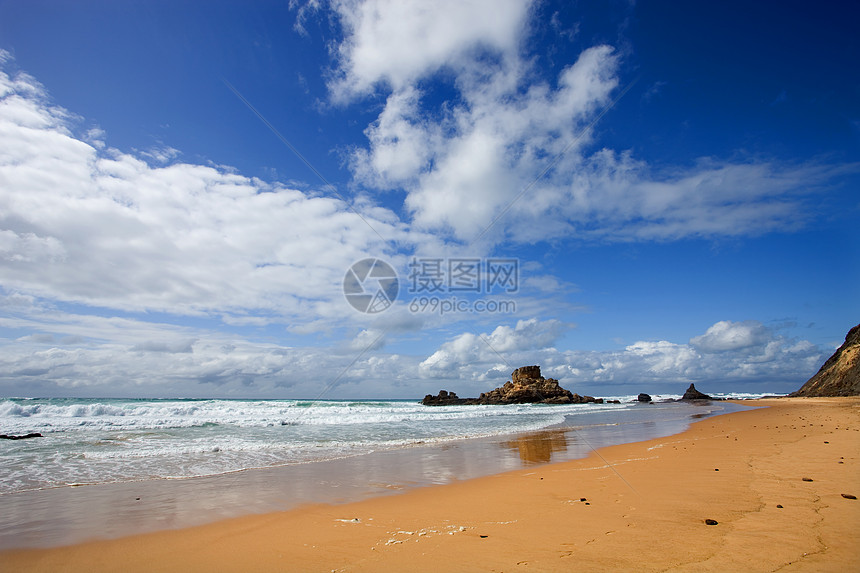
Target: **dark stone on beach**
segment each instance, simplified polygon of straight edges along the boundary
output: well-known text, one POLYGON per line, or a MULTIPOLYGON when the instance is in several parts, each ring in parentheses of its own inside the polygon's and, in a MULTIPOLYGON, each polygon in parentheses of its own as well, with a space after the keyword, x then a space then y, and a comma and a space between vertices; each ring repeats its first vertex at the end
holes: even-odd
POLYGON ((652 399, 650 395, 645 393, 640 393, 637 398, 638 403, 639 402, 650 402, 653 400, 652 399))
POLYGON ((777 503, 776 508, 778 508, 782 509, 784 507, 780 504, 778 504, 777 503))
POLYGON ((622 402, 619 400, 607 400, 606 403, 609 404, 619 404, 622 402))
POLYGON ((857 499, 856 495, 848 494, 843 493, 841 496, 846 499, 855 500, 857 499))
POLYGON ((25 435, 12 435, 0 434, 0 439, 14 440, 18 440, 34 438, 43 437, 41 433, 30 433, 25 435))
POLYGON ((459 398, 455 393, 442 390, 435 396, 427 394, 421 403, 427 406, 464 405, 497 405, 535 403, 544 404, 581 404, 588 403, 603 404, 603 399, 590 396, 581 396, 561 387, 556 379, 541 377, 540 366, 526 366, 516 369, 511 376, 511 381, 506 382, 503 386, 482 394, 477 398, 459 398))
POLYGON ((483 538, 488 538, 488 535, 480 535, 480 538, 485 539, 483 538))
POLYGON ((813 480, 812 478, 804 477, 803 476, 802 481, 807 482, 813 482, 813 480))
POLYGON ((718 521, 717 521, 713 519, 705 519, 704 521, 706 525, 718 525, 718 521))
POLYGON ((699 391, 695 388, 694 384, 691 384, 684 394, 682 398, 684 400, 711 400, 712 397, 699 391))
POLYGON ((828 397, 860 395, 860 323, 849 330, 845 338, 845 342, 824 362, 819 371, 798 390, 788 396, 795 397, 828 397))

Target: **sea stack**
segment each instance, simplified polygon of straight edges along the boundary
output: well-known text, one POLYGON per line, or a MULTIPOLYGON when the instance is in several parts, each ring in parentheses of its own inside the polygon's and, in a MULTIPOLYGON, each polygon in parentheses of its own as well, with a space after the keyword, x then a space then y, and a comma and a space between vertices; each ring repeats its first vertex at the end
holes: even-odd
POLYGON ((712 397, 699 391, 695 388, 694 384, 691 384, 684 394, 682 398, 684 400, 711 400, 712 397))
POLYGON ((535 365, 518 368, 512 372, 511 379, 502 386, 489 392, 483 393, 477 398, 459 398, 454 394, 443 390, 436 396, 429 394, 424 397, 422 404, 430 406, 453 405, 496 405, 532 403, 555 404, 603 403, 602 399, 586 396, 581 396, 561 387, 557 380, 541 376, 540 367, 535 365))
POLYGON ((819 371, 798 390, 789 396, 796 397, 832 397, 860 395, 860 323, 849 330, 842 345, 836 351, 822 366, 819 371))

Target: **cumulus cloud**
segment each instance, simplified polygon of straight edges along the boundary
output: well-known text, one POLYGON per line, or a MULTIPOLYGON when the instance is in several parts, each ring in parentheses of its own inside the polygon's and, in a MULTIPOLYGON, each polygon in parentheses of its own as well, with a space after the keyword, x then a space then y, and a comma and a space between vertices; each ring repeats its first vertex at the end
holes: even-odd
POLYGON ((345 310, 340 286, 345 268, 370 253, 379 255, 387 248, 376 232, 408 245, 410 241, 404 227, 390 211, 373 205, 359 217, 342 200, 238 175, 227 168, 176 162, 177 150, 163 146, 140 155, 152 160, 153 166, 138 156, 103 146, 104 133, 94 127, 81 137, 75 135, 76 121, 66 110, 50 103, 44 88, 28 75, 0 73, 0 282, 7 291, 125 311, 163 311, 178 314, 220 314, 232 322, 270 320, 292 323, 298 319, 337 317, 345 310))
MULTIPOLYGON (((183 163, 179 151, 163 145, 143 152, 127 153, 107 146, 107 133, 96 127, 77 133, 80 119, 51 101, 42 85, 25 73, 0 73, 0 327, 27 335, 1 341, 0 388, 85 389, 96 395, 115 391, 201 395, 200 384, 217 386, 224 395, 275 394, 289 386, 295 395, 316 396, 332 379, 362 395, 419 396, 429 380, 467 381, 479 392, 522 364, 541 363, 547 376, 598 388, 640 383, 794 380, 818 367, 822 351, 806 341, 791 341, 757 322, 719 322, 688 342, 640 341, 620 351, 582 352, 554 347, 570 324, 533 318, 481 333, 463 332, 422 356, 382 353, 386 333, 418 329, 425 321, 398 306, 337 348, 294 348, 215 331, 142 320, 61 312, 49 304, 72 303, 113 311, 208 316, 237 327, 285 324, 291 332, 308 333, 343 325, 346 307, 341 290, 345 270, 359 259, 387 254, 405 264, 404 252, 390 252, 377 233, 404 249, 439 249, 448 240, 466 242, 511 207, 491 234, 494 241, 530 242, 565 237, 610 241, 645 241, 753 234, 800 226, 809 194, 853 166, 703 159, 694 166, 656 169, 625 151, 588 149, 594 143, 589 126, 620 90, 620 56, 610 45, 589 47, 552 78, 540 78, 522 44, 532 10, 530 2, 481 1, 437 3, 338 0, 332 3, 345 31, 329 86, 334 101, 346 104, 373 93, 385 96, 381 113, 365 132, 369 145, 352 151, 350 165, 358 182, 375 190, 405 190, 405 220, 362 194, 352 207, 335 197, 243 176, 226 167, 183 163), (446 82, 456 96, 443 103, 425 87, 431 77, 446 82), (541 179, 544 169, 564 151, 557 164, 541 179)), ((574 288, 548 275, 524 280, 524 287, 544 293, 540 299, 518 298, 518 306, 539 317, 546 295, 574 288)), ((321 4, 305 3, 300 26, 321 4)), ((11 59, 0 50, 0 65, 11 59)))
MULTIPOLYGON (((398 386, 408 382, 408 372, 416 370, 418 359, 379 352, 382 341, 377 332, 363 330, 349 347, 339 351, 320 346, 295 347, 250 339, 223 331, 129 318, 104 317, 66 312, 52 307, 8 305, 5 316, 0 316, 0 328, 5 331, 28 330, 35 333, 12 340, 0 340, 0 395, 169 396, 292 396, 308 398, 338 396, 398 396, 398 386)), ((406 391, 405 396, 415 395, 415 388, 406 391)))
MULTIPOLYGON (((504 63, 475 65, 461 69, 456 83, 462 97, 462 103, 446 102, 439 121, 427 120, 418 86, 405 87, 391 93, 379 118, 365 131, 370 143, 369 148, 355 150, 351 163, 357 178, 366 184, 384 189, 405 187, 408 191, 406 204, 416 228, 431 230, 448 229, 459 239, 474 237, 524 188, 539 175, 549 157, 561 153, 572 141, 578 144, 567 152, 575 153, 589 138, 582 131, 594 111, 607 101, 618 80, 612 75, 618 60, 609 46, 598 46, 584 52, 579 59, 561 73, 556 90, 539 83, 522 90, 520 66, 509 66, 504 63)), ((534 197, 522 203, 535 208, 534 197)))
POLYGON ((665 341, 638 341, 619 351, 589 351, 559 350, 552 345, 566 327, 557 321, 519 321, 514 328, 501 326, 489 334, 464 333, 447 342, 421 363, 419 370, 423 377, 466 382, 473 392, 486 391, 501 377, 508 377, 513 367, 536 363, 541 365, 544 376, 557 378, 568 387, 608 395, 630 393, 652 389, 678 394, 689 383, 703 384, 718 392, 730 387, 734 390, 747 383, 767 382, 774 388, 795 389, 817 369, 826 356, 826 352, 807 341, 787 339, 758 321, 718 322, 688 343, 665 341))
POLYGON ((517 363, 526 352, 550 347, 569 326, 554 319, 543 321, 533 318, 518 321, 514 327, 500 325, 489 334, 464 333, 445 343, 436 351, 422 362, 418 368, 421 375, 430 378, 456 378, 465 373, 477 378, 496 377, 498 372, 506 370, 509 363, 517 363))
POLYGON ((340 348, 308 345, 297 347, 251 339, 222 331, 142 320, 71 313, 36 304, 14 294, 0 298, 4 313, 0 318, 0 330, 32 333, 14 340, 0 340, 0 395, 42 394, 53 395, 249 396, 342 397, 376 396, 414 398, 445 388, 473 396, 502 384, 515 367, 539 363, 545 376, 556 378, 573 391, 608 396, 641 392, 680 393, 691 381, 710 392, 742 390, 745 384, 766 383, 770 391, 794 390, 817 369, 832 349, 824 350, 805 340, 789 339, 757 321, 718 322, 688 343, 663 340, 635 342, 620 350, 582 351, 557 348, 558 341, 574 325, 534 318, 500 325, 488 332, 466 332, 452 337, 427 356, 384 351, 384 329, 364 329, 340 348))
POLYGON ((762 324, 756 321, 733 322, 729 321, 721 321, 709 327, 703 335, 692 338, 690 344, 703 353, 714 353, 740 350, 762 346, 770 341, 771 335, 767 328, 762 324))
POLYGON ((519 0, 441 0, 431 3, 402 2, 397 0, 336 0, 332 3, 344 31, 344 40, 337 48, 338 68, 330 86, 335 100, 344 100, 370 92, 378 83, 383 83, 395 91, 410 85, 425 75, 434 73, 445 67, 457 68, 470 63, 476 55, 487 51, 514 59, 532 2, 519 0))
POLYGON ((598 45, 585 49, 553 78, 543 78, 525 48, 525 33, 535 12, 524 1, 505 6, 493 1, 418 4, 379 0, 334 2, 345 35, 336 52, 336 72, 329 86, 333 100, 344 104, 367 94, 386 94, 385 107, 366 131, 368 146, 354 150, 350 164, 357 181, 370 188, 406 190, 406 204, 413 226, 459 241, 474 241, 496 218, 488 240, 530 242, 567 237, 598 241, 663 241, 694 237, 739 236, 794 229, 806 222, 808 196, 856 166, 837 166, 814 163, 790 164, 777 161, 701 159, 696 165, 656 169, 624 150, 588 149, 594 143, 590 126, 621 92, 620 55, 610 46, 598 45), (434 82, 443 84, 455 94, 442 101, 432 91, 434 82))

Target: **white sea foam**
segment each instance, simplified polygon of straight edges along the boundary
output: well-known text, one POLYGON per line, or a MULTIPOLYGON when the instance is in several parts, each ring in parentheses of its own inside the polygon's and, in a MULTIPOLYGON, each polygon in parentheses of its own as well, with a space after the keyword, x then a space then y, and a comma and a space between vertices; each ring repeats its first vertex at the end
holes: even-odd
POLYGON ((622 404, 541 406, 537 405, 425 407, 415 401, 400 401, 190 400, 41 399, 0 399, 0 433, 11 434, 42 433, 44 437, 32 440, 0 441, 0 454, 5 462, 0 467, 0 494, 76 483, 96 483, 161 478, 177 478, 219 474, 251 468, 300 463, 358 455, 379 450, 468 438, 533 431, 565 423, 575 427, 611 427, 632 418, 624 412, 637 410, 637 416, 666 417, 677 415, 659 408, 637 409, 632 396, 621 396, 622 404))

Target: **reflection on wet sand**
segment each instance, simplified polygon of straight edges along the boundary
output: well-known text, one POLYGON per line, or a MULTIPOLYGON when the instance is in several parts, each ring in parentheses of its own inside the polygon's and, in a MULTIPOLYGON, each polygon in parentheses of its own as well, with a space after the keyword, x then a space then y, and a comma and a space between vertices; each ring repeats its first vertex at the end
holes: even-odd
POLYGON ((549 463, 554 453, 567 451, 568 443, 567 429, 554 429, 536 432, 524 435, 512 440, 501 442, 501 446, 510 450, 517 450, 521 461, 525 464, 536 464, 549 463))
POLYGON ((747 409, 731 403, 694 404, 678 402, 622 410, 583 408, 575 418, 566 420, 567 426, 515 436, 494 436, 380 451, 341 459, 257 469, 212 476, 184 479, 161 479, 26 491, 0 496, 0 549, 65 545, 97 537, 115 537, 172 528, 188 527, 247 514, 289 510, 307 504, 352 502, 419 486, 447 483, 542 464, 584 457, 597 448, 672 435, 687 429, 692 416, 747 409))

